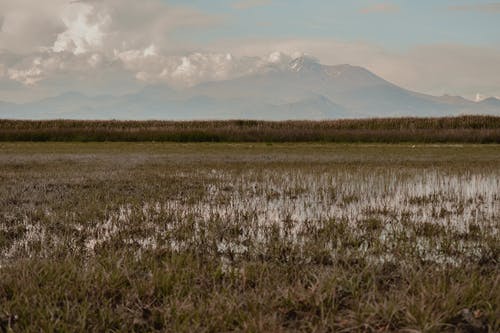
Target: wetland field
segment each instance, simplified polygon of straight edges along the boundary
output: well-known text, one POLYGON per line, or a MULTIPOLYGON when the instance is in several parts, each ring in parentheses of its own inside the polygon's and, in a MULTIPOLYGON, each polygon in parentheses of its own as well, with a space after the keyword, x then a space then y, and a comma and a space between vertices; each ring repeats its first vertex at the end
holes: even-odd
POLYGON ((500 332, 500 144, 256 143, 4 142, 0 144, 0 332, 113 332, 117 331, 146 332, 157 331, 178 332, 500 332))

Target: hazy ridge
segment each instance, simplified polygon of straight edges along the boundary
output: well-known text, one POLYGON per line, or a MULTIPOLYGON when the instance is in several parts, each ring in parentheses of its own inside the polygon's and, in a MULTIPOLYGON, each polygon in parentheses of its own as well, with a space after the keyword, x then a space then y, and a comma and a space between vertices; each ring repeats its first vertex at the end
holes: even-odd
POLYGON ((176 90, 164 85, 149 86, 135 93, 118 96, 107 95, 95 96, 88 96, 75 92, 69 92, 58 96, 24 104, 0 103, 0 117, 14 119, 161 119, 169 120, 216 119, 251 119, 274 120, 306 119, 315 120, 349 118, 382 117, 399 117, 403 116, 426 117, 453 116, 467 114, 500 115, 500 100, 491 97, 480 102, 474 102, 458 96, 433 96, 410 91, 397 86, 381 78, 364 68, 348 65, 325 66, 308 57, 301 57, 294 60, 286 67, 282 67, 270 65, 251 75, 230 80, 204 83, 188 88, 176 90))

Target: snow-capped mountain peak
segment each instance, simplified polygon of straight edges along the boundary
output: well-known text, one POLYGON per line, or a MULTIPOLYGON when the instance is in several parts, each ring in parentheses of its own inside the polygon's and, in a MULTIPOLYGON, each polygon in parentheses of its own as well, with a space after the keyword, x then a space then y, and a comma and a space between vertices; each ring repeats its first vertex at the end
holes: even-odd
POLYGON ((290 71, 295 72, 310 71, 314 71, 321 70, 323 66, 314 58, 309 56, 302 56, 292 60, 289 64, 289 67, 290 71))

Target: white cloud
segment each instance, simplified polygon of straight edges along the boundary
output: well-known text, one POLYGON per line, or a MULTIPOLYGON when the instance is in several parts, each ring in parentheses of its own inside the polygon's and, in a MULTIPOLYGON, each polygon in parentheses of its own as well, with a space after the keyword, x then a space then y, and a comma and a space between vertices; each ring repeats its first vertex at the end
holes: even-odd
MULTIPOLYGON (((71 77, 76 80, 98 71, 106 71, 110 66, 130 76, 145 80, 158 80, 161 72, 170 78, 180 62, 186 42, 172 38, 172 34, 177 30, 183 28, 204 28, 220 23, 220 17, 206 14, 192 7, 170 5, 160 0, 137 1, 133 0, 84 0, 76 1, 62 0, 40 1, 18 0, 0 0, 0 61, 5 75, 11 80, 30 86, 40 84, 44 81, 71 77)), ((207 69, 205 74, 192 74, 179 75, 179 79, 194 82, 205 77, 212 77, 207 69)), ((203 69, 202 60, 193 59, 195 68, 203 69)))
POLYGON ((56 52, 68 51, 76 54, 80 54, 101 49, 103 45, 103 40, 105 35, 104 30, 106 26, 110 24, 111 20, 110 14, 102 13, 94 13, 94 8, 90 5, 83 3, 74 3, 70 6, 64 9, 62 17, 66 30, 58 35, 56 40, 53 45, 52 50, 56 52), (92 16, 96 17, 91 21, 92 16))
POLYGON ((235 57, 229 53, 206 53, 196 52, 181 56, 170 56, 155 54, 151 54, 150 48, 142 50, 136 50, 116 53, 116 58, 120 60, 124 67, 131 72, 135 73, 137 79, 150 83, 165 82, 175 86, 190 86, 201 82, 228 79, 248 74, 253 72, 268 62, 257 57, 253 58, 249 57, 235 57))
POLYGON ((101 45, 100 50, 105 53, 112 53, 116 50, 122 51, 142 49, 154 45, 156 51, 161 50, 171 52, 184 46, 183 41, 177 41, 171 36, 175 31, 185 28, 205 28, 219 23, 221 18, 204 13, 194 8, 186 6, 173 6, 159 0, 142 1, 130 0, 108 0, 95 2, 86 1, 84 4, 92 6, 92 11, 86 15, 89 26, 97 27, 94 40, 98 41, 101 45))
MULTIPOLYGON (((181 62, 170 74, 172 79, 177 79, 184 82, 189 85, 195 84, 204 81, 220 80, 229 78, 234 75, 238 75, 235 70, 236 70, 237 60, 233 58, 231 54, 209 54, 195 53, 181 58, 181 62)), ((168 71, 163 73, 168 78, 168 71)))
POLYGON ((289 55, 279 51, 273 51, 275 52, 271 52, 267 58, 267 61, 271 64, 279 64, 288 63, 293 60, 292 56, 289 55))
POLYGON ((1 26, 0 33, 0 49, 15 53, 28 53, 51 49, 56 52, 67 51, 78 54, 97 51, 105 53, 113 52, 114 49, 124 50, 142 48, 154 44, 158 47, 165 49, 182 46, 182 42, 174 43, 171 34, 180 28, 204 27, 220 23, 221 18, 216 16, 207 14, 188 6, 170 5, 160 0, 137 1, 133 0, 83 0, 79 1, 59 0, 42 1, 24 0, 0 0, 0 7, 1 26))
MULTIPOLYGON (((229 53, 195 52, 182 55, 171 55, 160 53, 153 44, 142 49, 122 51, 116 50, 112 55, 96 52, 75 53, 70 50, 58 52, 48 50, 34 54, 25 56, 10 63, 7 73, 10 79, 28 86, 42 84, 46 80, 60 79, 65 78, 78 80, 84 77, 91 82, 94 75, 112 68, 145 83, 153 83, 164 82, 174 86, 190 86, 201 82, 228 79, 249 74, 258 70, 270 62, 277 62, 276 58, 271 61, 257 57, 235 57, 229 53)), ((281 55, 282 59, 288 59, 285 55, 281 55)))
POLYGON ((156 46, 153 44, 150 45, 150 46, 145 49, 144 48, 143 54, 145 57, 149 56, 153 56, 158 55, 158 52, 156 46))
POLYGON ((83 74, 91 73, 97 70, 101 70, 110 64, 110 61, 105 59, 101 54, 96 53, 92 53, 78 55, 68 52, 51 52, 45 51, 23 56, 11 56, 7 71, 7 75, 10 79, 21 83, 30 86, 37 84, 45 80, 49 80, 55 77, 65 76, 77 78, 83 74))
POLYGON ((12 68, 8 70, 8 77, 12 80, 20 82, 26 85, 33 85, 43 79, 43 73, 40 67, 40 59, 38 58, 32 61, 32 65, 25 69, 18 69, 12 68))

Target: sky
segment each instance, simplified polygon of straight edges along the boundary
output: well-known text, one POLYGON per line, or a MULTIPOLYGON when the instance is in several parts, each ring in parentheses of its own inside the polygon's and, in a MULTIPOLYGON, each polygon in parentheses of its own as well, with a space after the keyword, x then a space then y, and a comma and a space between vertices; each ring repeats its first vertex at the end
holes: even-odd
POLYGON ((374 0, 343 1, 331 0, 182 0, 0 0, 0 101, 27 102, 72 91, 93 95, 129 93, 151 84, 166 84, 180 89, 208 81, 229 79, 254 73, 267 63, 286 62, 304 54, 314 57, 324 65, 347 64, 362 66, 387 80, 410 90, 437 95, 460 95, 472 99, 490 96, 500 96, 500 2, 463 0, 378 1, 374 0))

